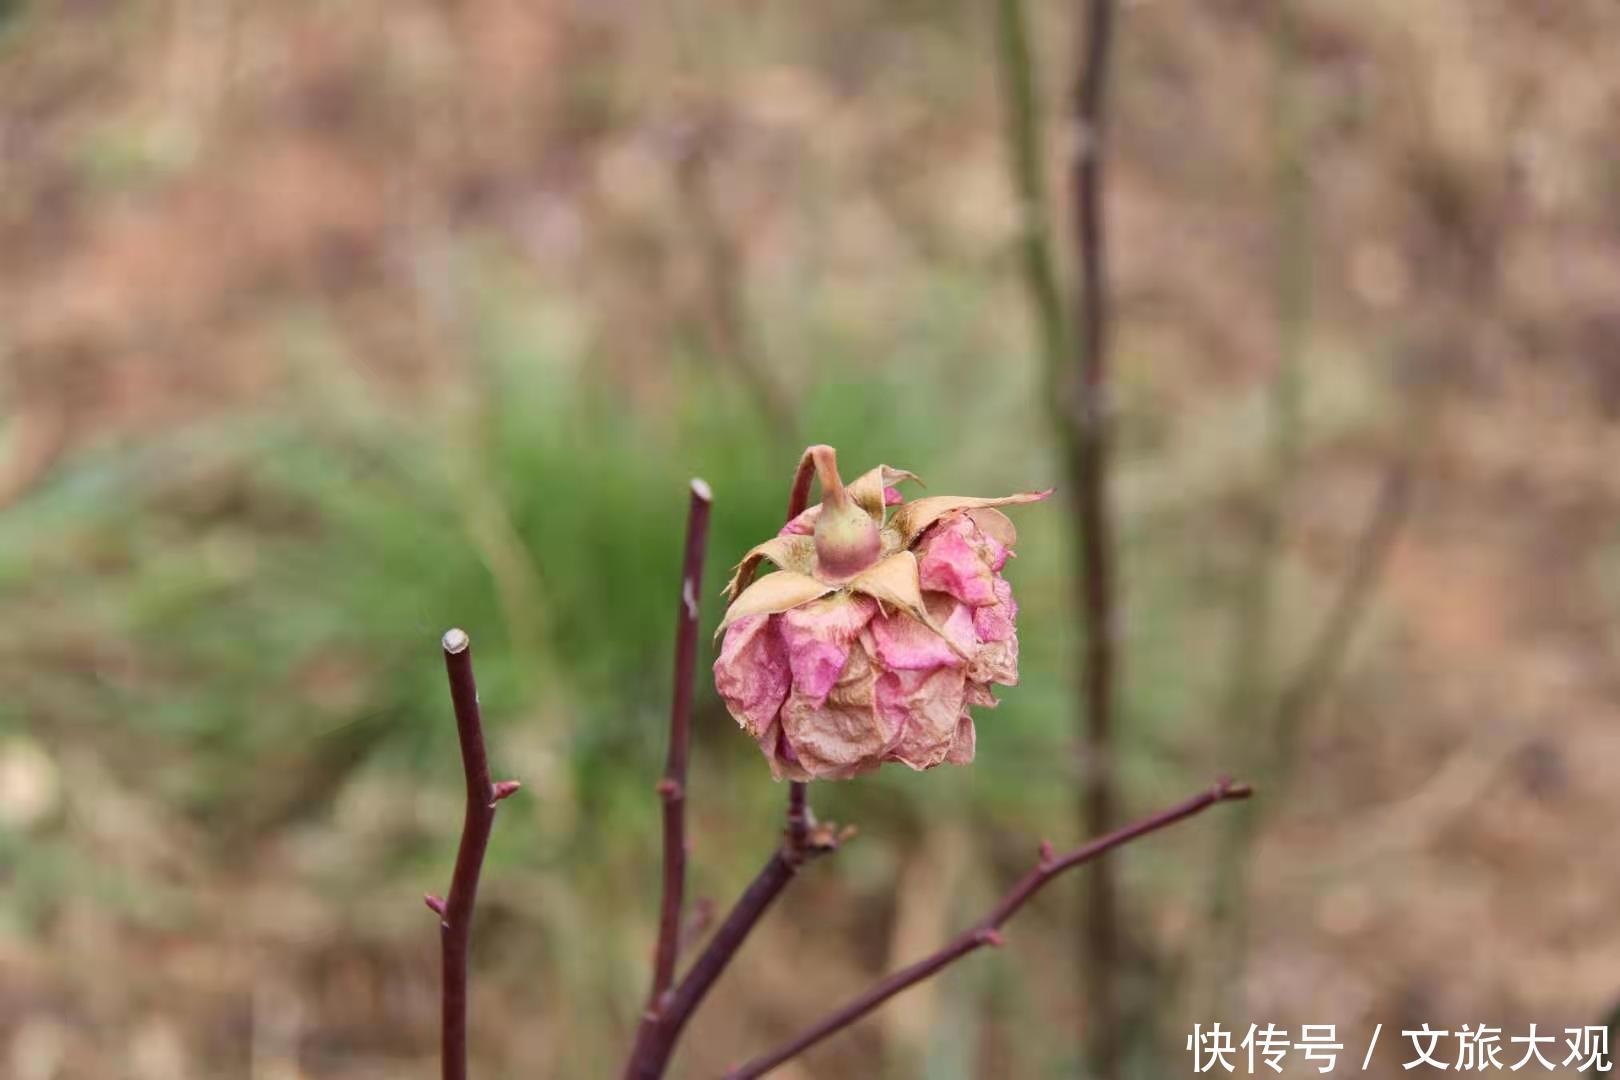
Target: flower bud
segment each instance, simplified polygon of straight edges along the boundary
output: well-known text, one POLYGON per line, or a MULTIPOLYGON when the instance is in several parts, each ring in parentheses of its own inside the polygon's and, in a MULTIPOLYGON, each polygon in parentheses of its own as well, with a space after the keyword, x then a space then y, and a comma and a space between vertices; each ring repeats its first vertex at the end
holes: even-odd
POLYGON ((818 569, 827 579, 848 579, 876 563, 880 553, 879 527, 870 514, 850 498, 837 472, 835 451, 830 446, 818 446, 811 449, 823 493, 820 513, 814 524, 813 533, 818 569))

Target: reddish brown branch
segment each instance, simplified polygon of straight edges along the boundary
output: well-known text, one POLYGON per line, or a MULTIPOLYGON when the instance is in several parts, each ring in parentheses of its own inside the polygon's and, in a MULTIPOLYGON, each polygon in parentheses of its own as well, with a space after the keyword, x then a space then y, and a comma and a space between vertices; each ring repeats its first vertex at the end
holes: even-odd
MULTIPOLYGON (((804 861, 808 831, 812 817, 808 804, 808 791, 806 783, 790 780, 787 816, 787 837, 785 850, 794 861, 795 867, 804 861)), ((806 448, 797 468, 792 486, 785 520, 790 523, 808 508, 811 481, 816 472, 816 458, 818 453, 828 450, 823 444, 806 448)))
POLYGON ((465 1080, 467 1073, 467 963, 471 924, 481 869, 499 801, 514 793, 521 786, 515 781, 492 782, 483 737, 478 695, 472 667, 469 637, 463 630, 451 629, 442 640, 467 789, 466 811, 448 898, 426 897, 427 905, 440 916, 442 968, 441 1071, 443 1080, 465 1080))
MULTIPOLYGON (((1108 350, 1111 325, 1106 275, 1106 234, 1103 208, 1106 95, 1115 13, 1114 0, 1087 0, 1082 21, 1079 65, 1073 100, 1072 196, 1075 208, 1073 242, 1079 266, 1075 377, 1063 402, 1079 559, 1077 578, 1078 600, 1085 614, 1082 650, 1084 736, 1089 768, 1080 801, 1084 831, 1095 835, 1111 829, 1115 819, 1114 707, 1118 677, 1118 617, 1114 563, 1115 530, 1108 487, 1113 405, 1108 350)), ((1090 879, 1081 961, 1089 1010, 1087 1032, 1095 1076, 1112 1080, 1119 1074, 1118 934, 1116 890, 1111 870, 1105 863, 1090 879)))
MULTIPOLYGON (((840 837, 830 828, 817 829, 808 804, 807 784, 790 781, 784 839, 740 897, 686 975, 663 999, 650 1002, 623 1074, 625 1080, 655 1080, 662 1076, 685 1026, 757 924, 806 860, 835 849, 840 837)), ((790 522, 808 507, 810 488, 816 473, 814 452, 822 448, 812 447, 801 457, 791 489, 786 520, 790 522)))
POLYGON ((824 1039, 853 1024, 891 998, 983 946, 999 946, 1002 942, 1001 928, 1053 878, 1133 840, 1194 815, 1219 802, 1250 797, 1250 787, 1222 778, 1213 787, 1169 808, 1063 854, 1054 854, 1049 844, 1042 844, 1040 860, 988 914, 932 955, 877 982, 872 987, 780 1047, 728 1072, 727 1080, 742 1080, 762 1076, 824 1039))
POLYGON ((712 498, 708 485, 700 479, 692 481, 678 616, 669 746, 664 779, 657 785, 664 804, 664 866, 663 899, 650 1008, 672 987, 681 930, 687 850, 685 835, 685 791, 689 753, 691 708, 709 515, 712 498))
POLYGON ((658 935, 654 958, 652 985, 632 1056, 632 1062, 651 1040, 666 998, 672 986, 683 931, 682 920, 688 851, 685 826, 685 799, 690 743, 690 722, 700 617, 700 602, 712 493, 704 480, 692 480, 680 592, 678 602, 673 691, 670 718, 670 733, 665 772, 656 788, 663 802, 663 881, 658 935))

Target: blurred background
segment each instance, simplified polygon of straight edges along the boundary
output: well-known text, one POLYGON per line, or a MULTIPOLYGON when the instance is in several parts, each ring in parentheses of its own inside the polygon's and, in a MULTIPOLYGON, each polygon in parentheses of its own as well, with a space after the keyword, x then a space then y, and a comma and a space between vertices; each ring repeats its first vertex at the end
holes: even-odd
MULTIPOLYGON (((612 1076, 642 1006, 657 897, 657 802, 687 478, 701 474, 716 491, 705 620, 716 622, 725 567, 778 526, 793 465, 806 442, 834 443, 850 476, 880 461, 917 471, 936 493, 993 494, 1065 482, 1020 250, 995 4, 968 0, 797 4, 546 0, 2 0, 0 32, 0 1074, 18 1080, 329 1080, 436 1075, 438 935, 420 894, 445 888, 460 824, 462 780, 437 641, 452 624, 472 633, 496 773, 525 781, 497 821, 474 935, 473 1066, 480 1077, 612 1076)), ((1353 1066, 1376 1022, 1386 1026, 1372 1075, 1405 1076, 1395 1027, 1598 1023, 1620 996, 1620 723, 1620 531, 1620 9, 1608 0, 1137 1, 1122 5, 1112 87, 1110 193, 1124 627, 1120 775, 1125 812, 1148 811, 1233 770, 1266 789, 1247 811, 1218 810, 1120 854, 1128 1075, 1184 1073, 1192 1023, 1337 1024, 1353 1066)), ((1062 499, 1017 510, 1024 682, 981 718, 977 765, 814 787, 819 814, 860 825, 859 839, 806 873, 743 951, 690 1031, 676 1076, 713 1076, 955 932, 1030 864, 1039 838, 1078 842, 1073 517, 1062 499)), ((1056 885, 1010 927, 1006 949, 972 958, 786 1068, 782 1077, 1069 1077, 1082 1072, 1079 878, 1056 885)), ((777 837, 783 793, 704 681, 696 708, 690 895, 728 906, 777 837)), ((1064 111, 1076 57, 1073 5, 1030 0, 1057 254, 1067 266, 1064 111)))

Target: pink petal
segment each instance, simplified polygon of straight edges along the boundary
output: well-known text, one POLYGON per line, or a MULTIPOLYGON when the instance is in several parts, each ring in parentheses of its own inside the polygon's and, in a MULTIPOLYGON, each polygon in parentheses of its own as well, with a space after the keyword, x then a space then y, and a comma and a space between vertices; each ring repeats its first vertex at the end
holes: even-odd
POLYGON ((1010 584, 998 575, 993 579, 994 603, 975 608, 973 614, 975 633, 980 641, 988 642, 1003 641, 1012 637, 1016 630, 1015 622, 1018 608, 1013 598, 1010 584))
POLYGON ((928 532, 917 549, 921 589, 947 593, 967 604, 978 606, 994 603, 993 572, 976 546, 968 541, 978 531, 969 519, 957 518, 928 532))
POLYGON ((897 488, 887 485, 884 489, 884 500, 886 506, 898 505, 904 502, 904 498, 901 492, 897 488))
POLYGON ((714 665, 716 687, 735 720, 757 737, 762 737, 775 719, 791 685, 787 649, 775 626, 775 616, 755 615, 739 619, 727 628, 721 651, 714 665))
POLYGON ((961 664, 961 659, 946 640, 933 630, 912 616, 898 610, 889 615, 880 615, 870 620, 871 640, 869 648, 882 667, 896 670, 925 671, 944 666, 955 666, 961 664))
POLYGON ((795 693, 818 701, 825 696, 837 681, 849 654, 851 644, 877 610, 876 602, 864 596, 839 594, 789 610, 781 615, 781 636, 785 644, 795 693))
POLYGON ((957 657, 972 656, 979 643, 974 616, 978 609, 959 602, 945 594, 933 593, 925 596, 925 607, 935 626, 941 629, 948 643, 954 646, 954 652, 957 657))
POLYGON ((778 536, 797 535, 813 535, 815 522, 821 512, 821 505, 817 503, 809 507, 784 525, 779 531, 778 536))

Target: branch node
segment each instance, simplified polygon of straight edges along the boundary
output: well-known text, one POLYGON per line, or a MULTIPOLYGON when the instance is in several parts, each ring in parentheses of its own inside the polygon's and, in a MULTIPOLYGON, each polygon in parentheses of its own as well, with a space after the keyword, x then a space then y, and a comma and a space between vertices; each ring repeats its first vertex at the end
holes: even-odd
POLYGON ((424 896, 425 905, 442 919, 445 915, 446 909, 445 901, 440 897, 431 893, 424 896))
POLYGON ((522 786, 521 781, 511 780, 504 780, 494 783, 492 790, 492 806, 516 793, 522 786))
POLYGON ((1054 846, 1050 840, 1044 839, 1040 842, 1039 849, 1039 863, 1042 868, 1046 868, 1052 863, 1055 858, 1056 854, 1054 846))
POLYGON ((836 851, 844 842, 856 835, 858 830, 852 825, 840 826, 835 822, 829 821, 824 823, 815 821, 812 816, 811 823, 804 835, 802 846, 799 853, 801 857, 800 862, 836 851))
POLYGON ((684 794, 682 784, 674 779, 666 777, 660 780, 655 786, 655 790, 665 802, 670 802, 680 798, 684 794))
POLYGON ((975 935, 975 939, 979 944, 995 948, 1001 948, 1005 943, 1005 938, 997 928, 989 927, 979 930, 975 935))

